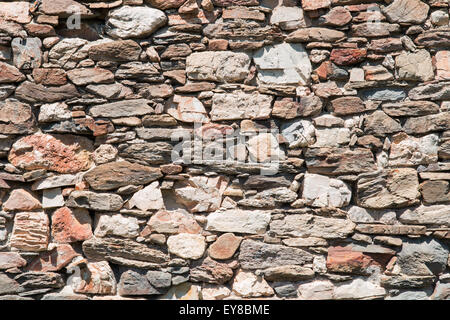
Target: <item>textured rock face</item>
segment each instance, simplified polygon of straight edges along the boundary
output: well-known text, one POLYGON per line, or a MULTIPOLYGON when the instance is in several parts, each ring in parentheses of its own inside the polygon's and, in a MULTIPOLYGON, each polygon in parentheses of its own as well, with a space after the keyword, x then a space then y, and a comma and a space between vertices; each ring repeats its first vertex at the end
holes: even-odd
POLYGON ((0 300, 90 300, 201 299, 205 300, 270 299, 328 300, 407 299, 441 300, 449 298, 450 184, 450 43, 449 0, 88 0, 0 1, 0 300))

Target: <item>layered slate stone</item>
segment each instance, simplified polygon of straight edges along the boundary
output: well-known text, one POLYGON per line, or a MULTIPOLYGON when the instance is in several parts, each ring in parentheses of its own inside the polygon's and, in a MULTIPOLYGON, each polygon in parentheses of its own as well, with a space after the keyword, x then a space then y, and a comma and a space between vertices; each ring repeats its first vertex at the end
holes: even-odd
POLYGON ((140 53, 141 55, 142 50, 138 43, 132 40, 117 40, 96 45, 90 46, 89 51, 89 58, 96 61, 133 61, 138 60, 140 53))
POLYGON ((149 106, 149 100, 143 99, 135 99, 131 100, 127 100, 94 106, 89 109, 89 113, 94 117, 108 117, 115 118, 133 116, 140 116, 152 113, 153 112, 153 108, 149 106))
POLYGON ((16 97, 27 102, 32 103, 51 103, 63 100, 68 99, 74 98, 79 96, 79 92, 73 84, 66 84, 61 86, 51 87, 46 87, 41 84, 37 84, 27 81, 25 81, 17 88, 15 93, 16 97))
POLYGON ((39 212, 20 212, 15 214, 14 221, 14 227, 12 231, 10 242, 11 247, 21 251, 30 251, 34 252, 45 251, 47 248, 49 240, 49 220, 47 215, 43 211, 39 212))

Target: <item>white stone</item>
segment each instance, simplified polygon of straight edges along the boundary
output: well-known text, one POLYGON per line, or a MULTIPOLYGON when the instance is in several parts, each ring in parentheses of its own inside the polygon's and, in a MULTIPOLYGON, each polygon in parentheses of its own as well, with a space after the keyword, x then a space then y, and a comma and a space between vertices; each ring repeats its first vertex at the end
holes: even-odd
POLYGON ((288 142, 289 148, 293 148, 306 147, 315 144, 315 128, 310 121, 304 120, 294 120, 286 123, 281 126, 281 133, 288 142))
POLYGON ((206 230, 210 231, 229 232, 233 232, 249 234, 261 234, 265 232, 271 218, 270 216, 270 212, 255 210, 250 210, 230 209, 232 210, 217 211, 208 215, 207 220, 206 230))
POLYGON ((252 273, 239 270, 235 277, 233 281, 232 287, 232 291, 236 294, 242 297, 249 298, 264 297, 271 296, 274 294, 273 290, 263 278, 252 273))
POLYGON ((194 97, 174 95, 173 104, 168 108, 167 113, 176 119, 183 122, 194 123, 206 123, 210 122, 208 115, 201 101, 194 97))
POLYGON ((6 20, 14 21, 20 23, 26 24, 31 22, 32 17, 29 11, 30 7, 30 3, 26 1, 18 1, 14 2, 8 1, 9 2, 0 2, 0 16, 6 20))
POLYGON ((356 206, 352 206, 348 211, 348 218, 356 223, 377 223, 377 222, 385 224, 395 224, 397 221, 396 212, 392 210, 373 210, 360 207, 356 206))
POLYGON ((332 282, 328 280, 318 280, 315 281, 299 285, 298 290, 299 295, 300 299, 307 300, 329 300, 333 299, 334 286, 332 282))
POLYGON ((264 47, 257 51, 254 55, 254 60, 258 70, 258 79, 265 84, 292 85, 307 85, 310 80, 312 70, 312 66, 307 53, 302 44, 281 43, 276 45, 264 47))
POLYGON ((227 51, 207 51, 205 52, 196 52, 187 57, 186 62, 186 72, 189 79, 196 80, 201 80, 221 82, 239 82, 245 80, 249 74, 250 58, 246 53, 238 53, 227 51))
POLYGON ((164 203, 161 191, 159 187, 159 181, 154 181, 143 189, 135 193, 128 203, 130 209, 135 207, 139 209, 144 211, 153 210, 158 210, 164 208, 164 203))
POLYGON ((405 134, 400 134, 393 137, 393 140, 391 144, 389 159, 389 164, 392 166, 414 166, 422 164, 428 164, 438 162, 439 136, 436 134, 431 134, 419 138, 408 136, 405 134))
POLYGON ((338 147, 342 145, 348 144, 350 141, 350 130, 347 128, 331 128, 327 129, 315 129, 316 143, 310 147, 316 148, 323 147, 338 147))
POLYGON ((64 198, 62 194, 61 188, 54 188, 52 189, 44 189, 43 191, 42 206, 44 209, 49 208, 55 208, 64 206, 64 198))
POLYGON ((378 285, 369 281, 358 278, 354 280, 347 284, 343 284, 337 287, 334 292, 334 299, 368 299, 381 298, 386 295, 386 290, 378 285))
POLYGON ((64 103, 56 102, 58 103, 46 104, 42 105, 39 110, 39 116, 38 118, 39 122, 56 122, 61 121, 68 120, 72 118, 72 116, 71 112, 66 104, 64 103))
POLYGON ((206 248, 205 237, 197 234, 191 234, 183 233, 178 235, 170 236, 167 241, 167 244, 169 252, 178 256, 185 259, 191 259, 195 260, 201 258, 206 248))
POLYGON ((97 218, 96 227, 94 232, 95 236, 102 237, 109 236, 107 235, 118 236, 128 238, 136 238, 139 234, 139 225, 138 221, 136 217, 126 216, 119 214, 102 214, 95 217, 97 218))
POLYGON ((50 189, 58 187, 62 187, 71 186, 75 185, 79 178, 81 181, 81 177, 79 175, 63 174, 61 175, 56 175, 36 181, 32 186, 32 190, 37 190, 50 189))
POLYGON ((350 188, 343 181, 336 179, 332 179, 326 176, 314 174, 305 174, 303 190, 303 197, 306 201, 307 204, 316 207, 344 207, 350 203, 352 193, 350 188))
POLYGON ((261 133, 250 138, 247 143, 247 146, 251 161, 260 163, 267 162, 273 162, 283 160, 285 157, 283 150, 281 150, 280 145, 276 137, 271 133, 261 133))
POLYGON ((307 27, 307 23, 306 23, 303 10, 299 6, 291 7, 282 6, 278 6, 272 10, 272 14, 270 20, 270 24, 280 26, 281 29, 286 30, 293 30, 298 28, 307 27))
POLYGON ((225 286, 221 285, 205 285, 207 286, 203 287, 201 292, 202 294, 202 299, 205 300, 221 300, 231 295, 231 290, 225 286))
POLYGON ((167 23, 167 18, 163 11, 153 8, 145 6, 130 6, 126 5, 110 11, 107 18, 106 29, 106 33, 112 37, 125 39, 128 38, 141 38, 149 35, 156 31, 167 23))
POLYGON ((113 146, 109 144, 102 144, 95 150, 93 154, 93 158, 94 162, 98 165, 114 161, 116 159, 118 154, 118 150, 113 146))

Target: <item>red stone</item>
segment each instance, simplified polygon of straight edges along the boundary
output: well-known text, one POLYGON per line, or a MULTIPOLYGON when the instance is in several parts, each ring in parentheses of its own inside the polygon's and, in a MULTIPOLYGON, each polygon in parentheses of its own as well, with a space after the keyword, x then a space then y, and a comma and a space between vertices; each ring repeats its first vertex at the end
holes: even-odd
POLYGON ((66 207, 62 207, 54 212, 52 216, 52 237, 59 243, 69 243, 86 240, 92 237, 92 222, 88 211, 84 209, 71 209, 66 207))
POLYGON ((363 61, 367 55, 367 50, 365 49, 333 49, 331 53, 331 59, 335 64, 340 65, 351 65, 359 63, 363 61))
POLYGON ((210 39, 208 45, 208 50, 211 51, 223 51, 227 50, 228 46, 228 40, 222 39, 210 39))
POLYGON ((51 26, 52 25, 31 23, 32 24, 25 25, 25 28, 29 36, 42 37, 40 38, 55 36, 56 34, 55 29, 51 26))
POLYGON ((232 233, 227 233, 222 235, 210 246, 209 251, 209 255, 214 259, 221 260, 230 259, 234 254, 239 247, 242 239, 241 237, 237 237, 232 233))
POLYGON ((6 63, 2 62, 0 62, 0 83, 10 83, 19 82, 25 80, 25 75, 24 75, 15 67, 6 63))
POLYGON ((30 263, 26 269, 28 271, 36 271, 47 272, 58 271, 69 264, 75 257, 80 255, 68 244, 63 244, 56 246, 53 250, 44 252, 42 253, 30 263))
POLYGON ((40 83, 44 85, 52 85, 56 86, 63 85, 67 83, 67 78, 66 73, 63 69, 55 68, 37 68, 33 70, 33 77, 36 83, 40 83))

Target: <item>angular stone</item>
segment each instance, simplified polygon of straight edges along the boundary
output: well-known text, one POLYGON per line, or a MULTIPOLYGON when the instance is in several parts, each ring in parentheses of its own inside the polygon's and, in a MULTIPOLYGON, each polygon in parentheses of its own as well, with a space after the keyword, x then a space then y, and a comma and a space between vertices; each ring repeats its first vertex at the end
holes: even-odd
POLYGON ((435 54, 436 67, 436 79, 439 80, 450 80, 450 51, 440 51, 435 54))
POLYGON ((398 132, 402 130, 401 124, 392 118, 387 115, 381 110, 378 110, 373 113, 367 116, 364 121, 365 129, 365 133, 372 134, 376 136, 383 136, 386 134, 398 132))
POLYGON ((59 187, 72 186, 76 184, 78 175, 74 175, 66 174, 67 175, 61 174, 63 175, 56 175, 52 176, 42 179, 39 180, 34 183, 31 188, 33 190, 39 190, 50 189, 59 187))
POLYGON ((369 22, 358 24, 352 25, 352 35, 356 37, 377 37, 388 36, 392 33, 397 33, 401 31, 399 24, 391 24, 383 22, 379 22, 375 20, 371 20, 374 22, 369 22))
POLYGON ((149 282, 153 287, 158 288, 167 288, 171 286, 172 275, 171 274, 167 272, 155 271, 149 271, 146 273, 146 277, 149 282))
POLYGON ((434 114, 439 112, 439 105, 435 103, 428 101, 404 101, 406 102, 392 103, 387 103, 382 105, 382 108, 385 113, 392 117, 411 116, 421 116, 430 114, 434 114))
POLYGON ((55 188, 53 189, 46 189, 43 191, 42 202, 42 206, 44 209, 55 208, 61 207, 64 206, 64 198, 62 194, 62 190, 59 188, 55 188))
POLYGON ((309 83, 312 70, 312 66, 305 48, 300 44, 291 44, 286 43, 260 48, 253 56, 258 72, 258 78, 261 83, 273 85, 305 85, 309 83))
POLYGON ((33 195, 27 191, 23 189, 14 189, 10 194, 7 201, 3 205, 3 210, 8 211, 31 211, 42 208, 40 201, 33 195))
POLYGON ((231 292, 231 290, 227 287, 223 285, 204 285, 202 289, 202 299, 205 300, 222 300, 225 298, 230 296, 231 292))
POLYGON ((281 125, 280 127, 282 136, 285 138, 288 144, 289 148, 307 147, 314 144, 315 140, 315 129, 311 122, 304 120, 296 121, 298 120, 292 120, 281 125))
POLYGON ((242 239, 242 237, 237 237, 232 233, 225 233, 218 237, 214 243, 210 245, 208 253, 211 258, 219 260, 226 260, 231 258, 238 249, 242 239))
POLYGON ((449 227, 450 225, 450 212, 447 205, 436 205, 428 206, 422 205, 413 209, 408 209, 401 213, 399 217, 399 221, 405 224, 433 225, 441 225, 449 227))
POLYGON ((52 104, 45 104, 40 107, 38 121, 42 123, 54 122, 58 122, 72 119, 72 114, 68 107, 65 103, 54 103, 52 104))
POLYGON ((403 53, 396 57, 396 66, 398 69, 398 75, 400 80, 419 81, 428 81, 434 79, 434 72, 431 57, 427 50, 421 50, 411 53, 403 53))
POLYGON ((216 6, 222 7, 235 6, 252 6, 259 5, 259 0, 212 0, 213 4, 216 6))
POLYGON ((252 273, 239 270, 235 277, 233 281, 232 287, 232 291, 238 295, 245 298, 254 298, 271 296, 275 295, 273 290, 262 277, 259 277, 252 273))
POLYGON ((404 131, 408 134, 422 134, 435 131, 442 131, 450 129, 450 112, 442 112, 434 115, 428 115, 420 117, 414 117, 408 118, 403 127, 404 131))
POLYGON ((209 214, 207 218, 206 230, 224 232, 232 232, 248 234, 261 234, 265 232, 270 220, 270 213, 256 210, 249 211, 237 209, 229 209, 231 210, 217 211, 209 214))
POLYGON ((406 275, 391 276, 383 275, 380 279, 380 283, 382 287, 389 288, 404 289, 409 288, 407 289, 414 288, 422 288, 432 286, 434 283, 434 277, 430 276, 404 276, 406 275))
POLYGON ((362 299, 366 300, 371 299, 378 299, 383 298, 386 294, 386 290, 378 285, 367 280, 362 279, 358 278, 347 284, 343 284, 337 287, 334 291, 334 298, 338 300, 358 300, 362 299))
POLYGON ((323 129, 315 129, 316 142, 311 146, 312 148, 329 147, 336 147, 348 145, 350 141, 350 130, 347 128, 327 128, 323 129))
POLYGON ((142 267, 155 266, 155 264, 163 264, 169 261, 169 257, 166 252, 159 248, 149 246, 124 238, 111 238, 107 237, 103 238, 92 237, 92 238, 83 242, 83 251, 87 258, 97 260, 106 260, 112 263, 116 264, 142 267))
POLYGON ((71 209, 67 207, 62 207, 54 212, 52 215, 52 228, 51 230, 53 239, 60 243, 69 243, 87 240, 92 236, 92 220, 87 210, 78 208, 79 209, 71 209))
POLYGON ((24 291, 24 290, 17 281, 14 280, 10 278, 5 274, 4 273, 0 273, 0 295, 16 294, 21 292, 24 291))
POLYGON ((151 285, 148 281, 145 275, 142 271, 138 271, 128 270, 122 274, 120 280, 118 288, 118 292, 121 296, 148 295, 156 295, 162 293, 151 285))
POLYGON ((327 178, 329 177, 314 174, 306 174, 304 178, 303 193, 302 197, 305 199, 307 205, 315 207, 337 207, 335 208, 343 207, 349 204, 351 199, 351 189, 345 183, 340 180, 327 178))
POLYGON ((95 15, 87 7, 73 0, 57 0, 53 1, 49 0, 43 0, 39 7, 39 12, 48 15, 54 15, 65 18, 71 16, 74 12, 78 13, 81 17, 85 18, 95 15))
POLYGON ((169 252, 178 256, 185 259, 191 259, 195 260, 201 258, 206 248, 205 239, 202 235, 194 234, 183 233, 176 235, 170 236, 167 241, 167 244, 169 252))
POLYGON ((80 136, 64 135, 52 135, 37 133, 36 134, 22 138, 14 143, 8 157, 8 159, 13 165, 22 169, 29 170, 44 169, 61 173, 74 173, 86 170, 92 165, 91 154, 93 150, 92 142, 88 139, 80 136))
POLYGON ((333 299, 334 286, 332 282, 328 280, 317 280, 302 284, 298 287, 298 291, 302 300, 329 300, 333 299))
POLYGON ((56 86, 65 85, 67 82, 66 72, 62 69, 56 68, 36 68, 34 69, 33 70, 33 77, 35 82, 39 84, 46 85, 52 85, 56 86))
POLYGON ((365 112, 366 108, 362 100, 358 97, 342 97, 332 100, 331 102, 333 113, 340 116, 343 115, 347 115, 360 113, 365 112))
POLYGON ((95 168, 84 175, 84 178, 94 190, 112 190, 123 186, 132 185, 141 185, 149 183, 162 177, 162 175, 159 169, 145 166, 125 161, 120 161, 100 165, 95 168))
POLYGON ((127 100, 94 106, 89 109, 89 114, 95 117, 106 117, 115 118, 131 116, 139 116, 152 113, 153 109, 147 104, 151 101, 144 99, 135 99, 133 100, 127 100))
POLYGON ((223 284, 229 281, 233 276, 233 270, 226 264, 217 262, 208 257, 193 265, 190 271, 190 281, 197 282, 203 282, 215 284, 223 284))
POLYGON ((426 226, 419 226, 397 225, 393 225, 371 224, 360 224, 354 229, 358 232, 369 234, 397 235, 424 235, 426 232, 426 226))
POLYGON ((282 6, 277 6, 272 10, 272 14, 270 18, 270 24, 274 25, 278 25, 281 29, 286 30, 294 30, 301 27, 307 27, 307 21, 305 18, 304 13, 302 9, 298 7, 282 6))
POLYGON ((172 234, 185 233, 189 233, 196 234, 201 233, 202 229, 195 220, 193 216, 184 210, 180 209, 181 210, 167 211, 158 211, 156 214, 152 215, 147 224, 147 226, 150 232, 165 233, 172 234))
POLYGON ((49 239, 49 220, 47 215, 43 212, 20 212, 15 214, 14 221, 14 225, 10 240, 10 247, 22 251, 30 251, 35 252, 46 251, 49 239))
POLYGON ((131 199, 128 202, 129 207, 131 208, 135 207, 139 209, 144 211, 153 210, 158 210, 164 208, 164 204, 162 195, 159 186, 159 182, 155 181, 143 189, 135 193, 131 199))
POLYGON ((119 40, 115 41, 109 42, 94 45, 89 48, 89 58, 95 61, 116 61, 120 62, 127 61, 134 61, 138 60, 142 50, 138 43, 132 40, 119 40))
POLYGON ((23 1, 17 1, 13 2, 4 2, 0 3, 0 16, 6 20, 24 24, 31 22, 32 17, 29 11, 30 7, 30 3, 23 1))
POLYGON ((123 204, 123 200, 119 195, 113 194, 102 193, 98 193, 87 191, 77 191, 72 191, 69 197, 66 201, 66 206, 74 208, 83 208, 92 210, 103 211, 113 211, 120 210, 123 204))
POLYGON ((201 101, 194 97, 184 96, 175 95, 173 102, 175 103, 168 108, 167 113, 173 117, 177 120, 184 122, 195 123, 206 123, 210 121, 207 113, 201 101))
POLYGON ((20 38, 14 38, 11 43, 11 47, 13 52, 13 58, 14 64, 17 68, 22 69, 29 69, 40 68, 42 61, 42 54, 41 50, 42 44, 41 40, 38 38, 28 38, 24 39, 20 38))
POLYGON ((375 164, 372 152, 370 150, 362 148, 349 149, 343 148, 309 148, 305 153, 306 164, 310 173, 334 175, 356 173, 366 172, 375 170, 375 164))
POLYGON ((343 7, 333 7, 327 14, 320 17, 319 20, 323 25, 333 26, 337 27, 341 27, 347 24, 352 20, 352 16, 350 12, 347 8, 343 7))
POLYGON ((135 61, 121 64, 117 70, 115 74, 116 79, 122 80, 127 79, 139 80, 143 82, 162 82, 163 78, 160 73, 160 69, 156 68, 155 64, 151 63, 146 63, 135 61))
POLYGON ((117 236, 127 238, 136 238, 139 234, 139 225, 138 221, 136 217, 126 216, 119 214, 103 214, 97 215, 96 222, 96 227, 94 233, 96 237, 117 236))
POLYGON ((0 133, 5 134, 24 134, 31 133, 35 131, 35 118, 31 108, 29 105, 22 103, 14 99, 6 99, 0 103, 0 133))
POLYGON ((80 255, 73 249, 71 245, 65 244, 60 244, 55 247, 51 250, 40 253, 39 256, 32 260, 30 264, 25 268, 29 271, 37 271, 42 272, 55 271, 59 271, 70 263, 75 257, 80 255))
POLYGON ((196 80, 201 80, 221 82, 240 82, 246 79, 249 73, 250 61, 250 57, 244 53, 235 53, 228 51, 208 51, 204 52, 192 53, 186 60, 186 72, 189 79, 196 80))
POLYGON ((107 261, 101 261, 95 262, 87 263, 85 268, 82 268, 80 274, 80 279, 73 291, 77 293, 88 294, 112 295, 116 294, 117 286, 115 277, 113 271, 109 265, 107 261))
POLYGON ((130 6, 126 5, 119 8, 109 11, 106 23, 106 33, 112 37, 124 39, 131 38, 142 38, 150 35, 167 23, 167 18, 163 11, 145 6, 130 6))
POLYGON ((73 84, 66 84, 61 86, 53 87, 46 87, 41 84, 37 84, 27 81, 25 81, 16 89, 15 96, 20 99, 30 103, 50 103, 57 102, 63 100, 79 97, 79 93, 76 88, 73 84))
MULTIPOLYGON (((156 142, 152 143, 141 143, 131 144, 124 149, 120 150, 119 154, 122 158, 129 159, 132 161, 137 161, 141 163, 146 163, 152 165, 163 164, 167 164, 172 162, 172 153, 173 147, 171 144, 164 142, 156 142)), ((160 173, 159 169, 151 168, 153 171, 152 173, 155 178, 150 181, 158 179, 160 173)))
POLYGON ((286 39, 287 42, 334 42, 339 40, 345 38, 345 33, 343 32, 331 29, 314 27, 315 28, 303 28, 295 31, 288 35, 286 39))
POLYGON ((408 239, 403 242, 402 250, 398 254, 398 260, 397 262, 402 274, 409 275, 439 275, 445 270, 449 253, 448 248, 436 240, 432 239, 408 239))
POLYGON ((21 73, 19 69, 18 70, 15 66, 2 62, 0 62, 0 83, 11 83, 20 82, 26 79, 25 75, 21 73))
POLYGON ((330 218, 306 214, 300 215, 294 214, 290 214, 283 219, 271 221, 270 230, 278 236, 309 237, 317 237, 329 239, 345 238, 354 231, 355 225, 353 222, 347 219, 330 218))
POLYGON ((18 253, 12 252, 0 252, 0 270, 5 270, 13 268, 19 268, 24 267, 27 263, 27 261, 21 257, 18 253))
POLYGON ((279 142, 275 136, 271 133, 260 133, 250 138, 247 143, 247 148, 249 155, 250 161, 254 161, 260 163, 265 163, 273 161, 277 161, 284 158, 284 152, 280 148, 279 142))
POLYGON ((429 6, 425 3, 419 0, 396 0, 385 8, 383 12, 386 16, 390 22, 408 24, 421 24, 426 20, 428 16, 429 6))
POLYGON ((365 49, 333 49, 331 53, 331 61, 338 65, 343 66, 353 65, 361 62, 366 58, 367 54, 367 50, 365 49))
POLYGON ((267 268, 278 267, 281 265, 303 265, 312 261, 314 257, 310 253, 301 249, 272 244, 267 244, 262 242, 246 239, 241 244, 239 256, 238 258, 242 268, 246 270, 266 269, 267 268))
POLYGON ((362 91, 363 100, 373 100, 386 101, 393 102, 403 100, 406 96, 404 89, 388 88, 386 89, 367 89, 362 91))
POLYGON ((415 169, 404 168, 385 170, 381 172, 363 174, 359 178, 357 185, 357 201, 360 206, 373 209, 392 208, 406 207, 414 204, 418 202, 419 195, 420 197, 417 173, 415 169))
POLYGON ((269 281, 284 281, 293 282, 300 281, 313 278, 315 273, 311 269, 295 265, 285 265, 276 267, 268 268, 264 270, 264 278, 269 281))
POLYGON ((101 68, 96 67, 92 68, 84 68, 74 69, 67 72, 68 77, 75 85, 79 86, 83 86, 88 84, 109 83, 114 82, 114 75, 111 71, 101 68))
POLYGON ((213 102, 212 109, 210 113, 211 118, 213 121, 247 119, 268 119, 272 109, 271 104, 274 97, 267 95, 257 93, 259 92, 249 93, 245 93, 241 91, 235 91, 232 93, 215 93, 213 97, 213 102))
POLYGON ((437 134, 432 134, 419 138, 411 137, 404 133, 400 133, 392 137, 392 140, 389 158, 389 164, 392 166, 413 166, 417 165, 435 163, 438 161, 438 146, 439 138, 437 134))
POLYGON ((378 53, 383 53, 402 50, 403 46, 400 38, 384 38, 382 39, 375 39, 371 41, 369 46, 368 49, 374 51, 378 53))
POLYGON ((234 7, 236 8, 224 9, 222 12, 222 18, 225 19, 242 19, 249 20, 264 21, 265 17, 264 13, 259 11, 260 10, 253 10, 249 8, 243 7, 234 7))
POLYGON ((321 113, 323 104, 320 98, 316 96, 307 96, 300 98, 300 102, 297 102, 290 98, 284 98, 280 100, 275 101, 274 106, 272 112, 272 116, 285 119, 293 119, 299 117, 304 117, 315 116, 321 113))
POLYGON ((117 83, 113 83, 115 84, 104 84, 92 85, 88 85, 85 89, 89 92, 108 99, 122 99, 132 94, 132 90, 128 87, 121 85, 123 84, 117 83))
POLYGON ((174 8, 178 8, 187 0, 146 0, 145 2, 149 3, 152 7, 162 10, 172 9, 174 8))
POLYGON ((375 210, 367 209, 356 206, 352 206, 347 213, 349 219, 356 223, 375 223, 394 224, 397 222, 396 215, 395 211, 391 210, 375 210))

